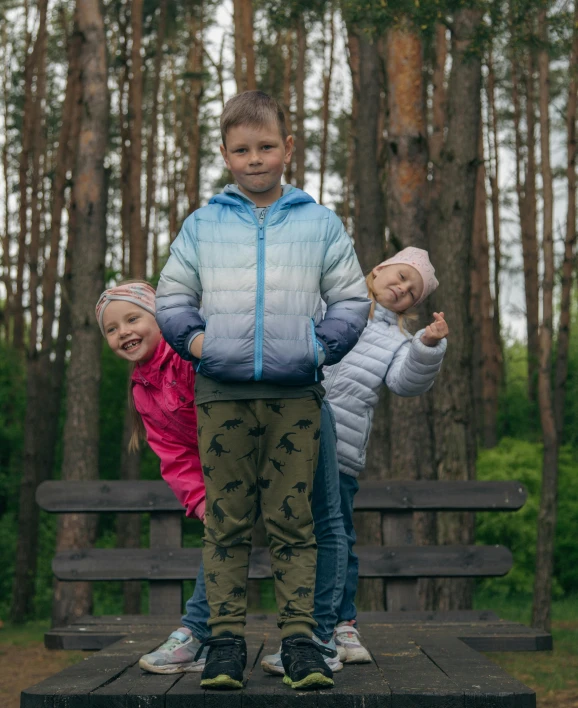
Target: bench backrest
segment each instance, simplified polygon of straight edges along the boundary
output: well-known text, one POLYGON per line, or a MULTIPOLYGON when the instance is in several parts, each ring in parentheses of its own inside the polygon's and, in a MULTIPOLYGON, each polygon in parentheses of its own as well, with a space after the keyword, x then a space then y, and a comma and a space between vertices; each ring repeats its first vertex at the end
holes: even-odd
MULTIPOLYGON (((381 512, 383 538, 388 545, 357 547, 360 577, 386 578, 386 602, 388 610, 417 610, 417 580, 421 577, 481 577, 505 575, 512 566, 512 554, 503 546, 415 546, 413 534, 413 515, 418 511, 514 511, 522 507, 527 497, 525 488, 517 482, 400 481, 374 482, 360 482, 360 489, 355 499, 355 510, 381 512)), ((57 553, 53 561, 53 572, 62 581, 97 580, 149 580, 150 614, 165 614, 182 611, 182 581, 196 578, 201 558, 201 549, 182 548, 182 507, 163 481, 116 481, 70 482, 50 481, 39 485, 36 499, 41 508, 51 513, 84 513, 105 512, 150 514, 150 549, 76 549, 57 553)), ((272 576, 268 549, 256 548, 252 552, 249 571, 249 578, 267 578, 272 576)))

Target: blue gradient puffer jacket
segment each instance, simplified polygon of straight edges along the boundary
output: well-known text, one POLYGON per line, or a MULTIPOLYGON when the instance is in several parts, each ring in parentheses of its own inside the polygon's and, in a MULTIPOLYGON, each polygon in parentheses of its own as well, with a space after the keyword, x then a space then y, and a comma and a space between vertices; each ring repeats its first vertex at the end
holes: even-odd
POLYGON ((366 324, 370 305, 364 279, 350 239, 337 216, 301 190, 293 189, 270 207, 261 226, 256 219, 249 203, 237 194, 222 193, 212 198, 209 204, 189 215, 171 249, 171 255, 161 274, 156 301, 157 320, 165 339, 184 359, 193 360, 188 346, 201 330, 205 335, 201 361, 194 364, 203 375, 222 381, 262 381, 291 385, 307 385, 320 379, 317 340, 325 350, 325 365, 337 363, 356 344, 366 324), (322 316, 322 299, 327 303, 326 316, 322 316))

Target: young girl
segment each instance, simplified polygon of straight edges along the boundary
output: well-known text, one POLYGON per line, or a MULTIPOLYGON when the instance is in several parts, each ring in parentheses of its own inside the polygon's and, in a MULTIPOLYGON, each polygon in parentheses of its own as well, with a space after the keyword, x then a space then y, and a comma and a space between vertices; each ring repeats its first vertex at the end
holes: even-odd
POLYGON ((424 300, 439 286, 426 250, 409 247, 375 267, 367 278, 368 293, 373 302, 368 325, 354 349, 338 364, 324 370, 326 398, 331 405, 337 422, 337 444, 342 512, 349 549, 345 586, 335 634, 337 648, 348 663, 362 663, 370 661, 369 652, 361 645, 356 625, 356 608, 354 602, 358 579, 358 559, 352 549, 356 539, 353 523, 353 500, 358 488, 357 476, 363 470, 373 415, 382 383, 398 396, 417 396, 431 388, 442 363, 447 344, 448 327, 443 313, 434 313, 434 321, 412 338, 403 330, 401 317, 424 300))
MULTIPOLYGON (((194 390, 194 371, 192 366, 171 349, 163 339, 155 319, 155 291, 147 282, 137 281, 119 285, 103 292, 96 307, 96 316, 101 330, 113 352, 133 365, 128 403, 134 405, 135 429, 130 445, 136 445, 144 437, 160 459, 162 475, 186 510, 187 515, 204 520, 205 492, 203 473, 210 474, 211 470, 202 470, 198 452, 194 390)), ((321 411, 319 462, 313 489, 312 504, 318 550, 315 595, 315 640, 332 651, 326 660, 333 672, 343 668, 336 654, 333 633, 337 618, 336 611, 343 586, 347 555, 347 541, 344 532, 339 499, 339 480, 335 436, 335 423, 329 407, 323 405, 321 411)), ((207 623, 209 616, 203 567, 201 562, 193 596, 188 601, 182 623, 156 651, 141 657, 139 664, 145 670, 156 673, 201 672, 204 667, 206 651, 197 659, 202 642, 211 635, 207 623)), ((282 663, 274 656, 266 669, 272 673, 284 674, 282 663)))

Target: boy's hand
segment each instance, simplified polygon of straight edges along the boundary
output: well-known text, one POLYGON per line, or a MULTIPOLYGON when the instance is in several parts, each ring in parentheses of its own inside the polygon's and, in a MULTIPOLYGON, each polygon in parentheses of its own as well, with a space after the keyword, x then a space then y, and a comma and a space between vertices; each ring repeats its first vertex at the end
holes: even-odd
POLYGON ((205 334, 201 334, 195 338, 191 344, 190 349, 190 353, 196 358, 200 360, 201 359, 203 343, 205 334))
POLYGON ((433 312, 434 322, 427 327, 424 333, 421 337, 421 342, 428 347, 433 347, 437 345, 437 342, 445 338, 449 333, 449 329, 444 317, 444 312, 437 313, 433 312))

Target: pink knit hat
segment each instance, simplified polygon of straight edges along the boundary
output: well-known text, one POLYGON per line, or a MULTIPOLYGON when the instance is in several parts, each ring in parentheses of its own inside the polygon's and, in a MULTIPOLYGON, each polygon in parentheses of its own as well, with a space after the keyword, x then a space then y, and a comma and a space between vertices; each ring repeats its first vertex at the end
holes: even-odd
POLYGON ((401 264, 406 264, 415 268, 421 276, 424 286, 421 295, 414 304, 417 305, 424 301, 427 297, 437 289, 439 283, 435 276, 435 270, 429 259, 428 251, 414 247, 409 247, 402 250, 390 258, 384 261, 374 268, 374 271, 390 265, 401 264))
POLYGON ((105 336, 103 325, 103 320, 104 312, 109 303, 116 300, 124 301, 132 303, 144 309, 154 316, 155 314, 155 289, 147 283, 136 282, 124 284, 105 290, 101 295, 95 309, 96 317, 103 336, 105 336))

